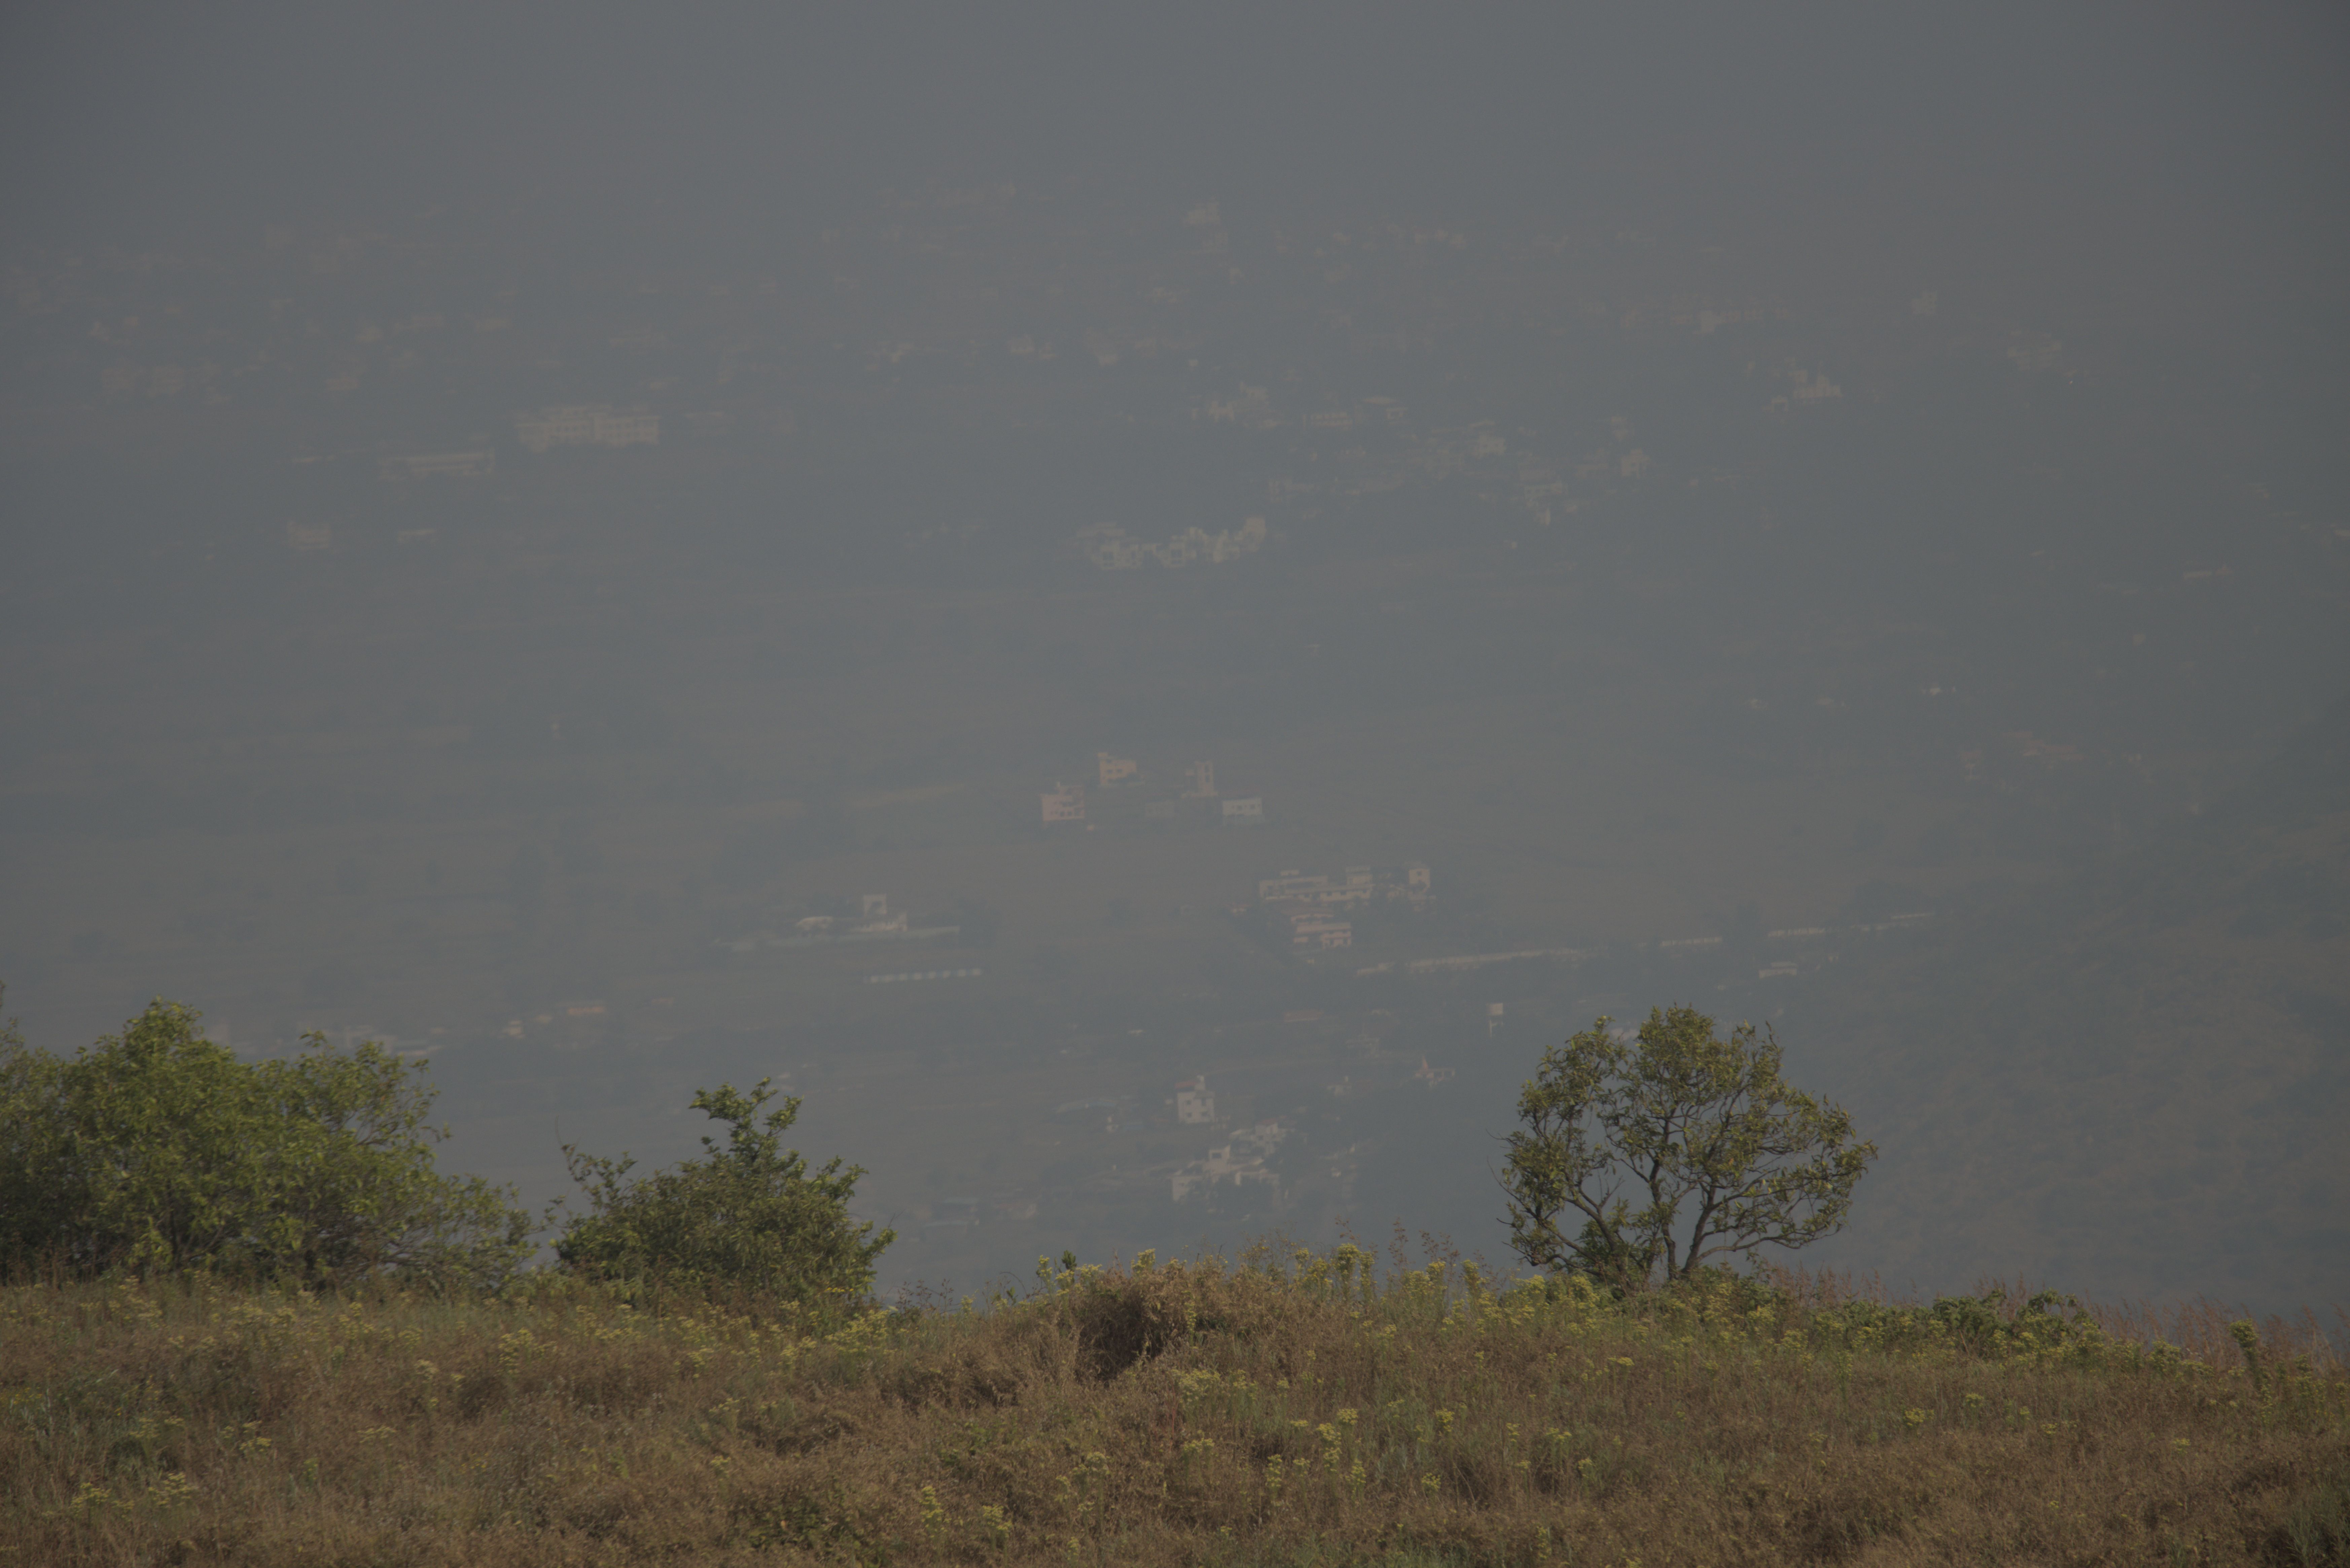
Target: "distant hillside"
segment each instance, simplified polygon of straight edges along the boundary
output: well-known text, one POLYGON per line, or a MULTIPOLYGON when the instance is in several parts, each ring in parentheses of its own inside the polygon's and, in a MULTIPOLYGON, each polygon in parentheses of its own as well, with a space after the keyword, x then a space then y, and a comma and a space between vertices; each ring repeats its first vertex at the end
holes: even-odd
POLYGON ((2344 700, 2234 793, 2189 824, 2053 887, 2006 898, 1952 922, 1940 941, 1905 954, 1780 1027, 1814 1064, 1804 1070, 1851 1104, 1887 1153, 1835 1260, 1932 1283, 2015 1269, 2096 1295, 2221 1293, 2274 1309, 2350 1300, 2350 715, 2344 700))

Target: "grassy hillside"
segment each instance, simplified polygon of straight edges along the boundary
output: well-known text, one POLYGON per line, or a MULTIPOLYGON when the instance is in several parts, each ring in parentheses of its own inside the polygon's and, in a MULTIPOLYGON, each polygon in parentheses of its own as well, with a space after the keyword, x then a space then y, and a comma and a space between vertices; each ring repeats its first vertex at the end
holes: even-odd
POLYGON ((21 1563, 556 1563, 692 1562, 1217 1563, 2342 1563, 2350 1550, 2350 1380, 2316 1342, 2274 1324, 2251 1366, 2218 1323, 2189 1317, 2165 1325, 2181 1348, 2148 1348, 2145 1324, 2003 1297, 1902 1310, 1800 1281, 1777 1290, 1730 1280, 1619 1305, 1570 1283, 1487 1289, 1471 1270, 1390 1267, 1348 1247, 1330 1256, 1050 1273, 1024 1298, 811 1317, 761 1307, 624 1300, 546 1280, 502 1301, 244 1293, 206 1282, 10 1288, 0 1299, 0 1551, 21 1563))

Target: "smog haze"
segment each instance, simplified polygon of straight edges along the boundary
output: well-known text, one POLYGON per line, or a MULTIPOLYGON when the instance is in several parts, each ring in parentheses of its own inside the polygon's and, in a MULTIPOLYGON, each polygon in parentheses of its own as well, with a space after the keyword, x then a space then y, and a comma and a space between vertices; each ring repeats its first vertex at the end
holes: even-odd
POLYGON ((1884 1151, 1843 1233, 1802 1258, 1926 1293, 2018 1277, 2107 1299, 2218 1296, 2271 1312, 2350 1299, 2350 523, 2345 498, 2350 21, 2334 6, 1073 7, 79 6, 0 21, 6 224, 0 344, 0 982, 31 1044, 69 1053, 166 995, 248 1058, 370 1038, 431 1064, 443 1167, 559 1196, 566 1143, 660 1165, 698 1152, 697 1087, 768 1078, 803 1103, 794 1145, 865 1167, 858 1212, 897 1230, 880 1282, 971 1292, 1053 1257, 1426 1233, 1505 1263, 1497 1145, 1545 1044, 1676 1002, 1773 1032, 1794 1082, 1844 1105, 1884 1151))

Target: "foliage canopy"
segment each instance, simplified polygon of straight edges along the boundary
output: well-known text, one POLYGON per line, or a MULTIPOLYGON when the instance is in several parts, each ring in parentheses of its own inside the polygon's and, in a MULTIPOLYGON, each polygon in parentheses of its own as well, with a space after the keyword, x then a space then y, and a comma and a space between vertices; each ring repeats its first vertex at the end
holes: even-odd
POLYGON ((26 1046, 12 1033, 0 1036, 0 1270, 61 1266, 75 1273, 122 1269, 140 1275, 197 1267, 252 1277, 333 1285, 383 1272, 428 1285, 494 1285, 512 1274, 529 1252, 530 1217, 482 1179, 437 1174, 431 1146, 443 1135, 423 1122, 434 1094, 422 1081, 422 1064, 406 1063, 370 1042, 345 1053, 314 1033, 295 1059, 246 1064, 202 1035, 196 1011, 158 999, 122 1030, 67 1059, 26 1046))
POLYGON ((812 1173, 800 1153, 782 1147, 782 1135, 795 1121, 802 1102, 795 1096, 762 1117, 759 1112, 776 1094, 764 1078, 747 1096, 727 1085, 697 1091, 691 1105, 728 1127, 726 1142, 702 1137, 707 1157, 631 1179, 634 1160, 598 1158, 564 1145, 571 1174, 587 1194, 590 1211, 566 1220, 555 1248, 564 1268, 587 1277, 618 1281, 654 1280, 688 1288, 748 1287, 803 1301, 826 1293, 864 1293, 871 1289, 876 1261, 896 1234, 854 1219, 847 1210, 863 1169, 836 1158, 812 1173))
POLYGON ((1743 1023, 1721 1039, 1712 1018, 1685 1005, 1653 1010, 1628 1044, 1618 1040, 1607 1016, 1546 1053, 1518 1101, 1522 1128, 1508 1135, 1503 1186, 1513 1249, 1533 1267, 1584 1273, 1620 1289, 1641 1286, 1661 1264, 1667 1278, 1692 1278, 1708 1259, 1752 1254, 1762 1245, 1797 1249, 1840 1228, 1877 1146, 1856 1141, 1846 1112, 1787 1085, 1780 1076, 1781 1048, 1768 1030, 1743 1023))

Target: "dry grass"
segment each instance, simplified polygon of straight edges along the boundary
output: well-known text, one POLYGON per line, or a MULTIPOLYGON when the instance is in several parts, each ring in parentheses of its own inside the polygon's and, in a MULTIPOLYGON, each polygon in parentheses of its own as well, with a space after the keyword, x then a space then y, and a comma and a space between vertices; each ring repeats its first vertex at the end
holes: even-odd
POLYGON ((1348 1250, 1275 1268, 1269 1260, 1056 1275, 1024 1300, 810 1320, 737 1308, 638 1303, 542 1280, 504 1300, 330 1299, 238 1291, 203 1282, 9 1288, 0 1304, 0 1563, 490 1563, 793 1562, 1203 1563, 2342 1563, 2350 1525, 2350 1384, 2320 1343, 2269 1338, 2257 1382, 2225 1334, 2181 1358, 2060 1316, 1970 1339, 1809 1281, 1773 1293, 1731 1285, 1620 1305, 1557 1285, 1492 1293, 1442 1264, 1370 1279, 1367 1255, 1348 1250))

